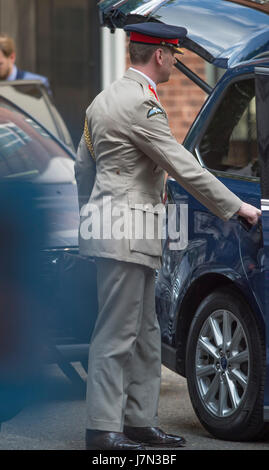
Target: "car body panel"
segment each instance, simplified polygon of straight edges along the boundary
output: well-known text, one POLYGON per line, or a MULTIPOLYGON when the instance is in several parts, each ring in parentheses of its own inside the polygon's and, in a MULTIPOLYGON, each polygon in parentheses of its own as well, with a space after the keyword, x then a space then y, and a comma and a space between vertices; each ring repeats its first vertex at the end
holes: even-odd
POLYGON ((57 183, 59 184, 39 185, 42 191, 42 192, 37 202, 38 209, 43 213, 46 218, 47 224, 47 235, 44 248, 71 248, 78 247, 79 207, 78 209, 77 194, 77 190, 75 184, 71 183, 57 183))
MULTIPOLYGON (((188 222, 189 230, 189 245, 183 250, 177 250, 173 251, 169 249, 169 239, 166 240, 163 249, 162 267, 156 287, 157 311, 162 328, 162 341, 176 348, 176 337, 178 317, 183 299, 194 282, 206 275, 216 274, 230 280, 244 293, 248 292, 248 300, 260 311, 261 321, 264 316, 262 298, 258 295, 258 300, 253 295, 253 289, 259 282, 259 277, 253 277, 253 272, 259 272, 257 264, 260 258, 256 256, 261 239, 260 232, 254 230, 251 234, 245 232, 235 217, 226 222, 222 221, 212 214, 194 198, 182 188, 175 180, 169 179, 168 184, 169 202, 177 204, 178 212, 181 204, 188 204, 189 210, 188 222), (248 256, 242 264, 242 254, 248 251, 248 256), (246 248, 247 243, 251 247, 251 251, 246 248)), ((250 183, 242 180, 239 188, 238 181, 222 178, 222 182, 245 201, 250 202, 257 206, 260 204, 260 190, 259 183, 250 183)))
POLYGON ((269 422, 269 345, 268 340, 269 336, 269 180, 268 141, 269 136, 268 131, 269 107, 269 63, 267 68, 256 67, 256 93, 258 106, 257 107, 257 118, 259 138, 259 153, 261 168, 261 198, 263 243, 260 253, 260 281, 259 286, 255 285, 255 291, 261 290, 261 295, 266 314, 265 323, 266 347, 266 374, 264 398, 264 420, 269 422))
MULTIPOLYGON (((185 302, 189 295, 193 297, 203 288, 205 296, 208 283, 219 286, 228 284, 244 297, 250 306, 262 331, 268 336, 269 288, 268 261, 269 257, 268 242, 269 211, 263 211, 263 222, 248 232, 240 225, 235 217, 224 223, 213 215, 189 194, 173 179, 168 179, 168 190, 170 201, 178 204, 189 204, 189 246, 182 252, 172 252, 167 249, 167 240, 164 244, 163 263, 156 287, 156 297, 157 313, 161 324, 164 364, 185 375, 185 362, 184 357, 186 329, 186 318, 188 314, 185 302)), ((212 119, 230 84, 243 78, 255 78, 255 67, 258 63, 261 73, 269 68, 269 60, 263 59, 248 62, 227 70, 202 108, 185 139, 184 146, 198 157, 196 152, 205 130, 212 119)), ((259 179, 243 177, 238 178, 233 175, 225 175, 221 172, 212 171, 230 190, 238 195, 241 199, 258 207, 261 206, 262 193, 259 179)), ((264 420, 269 422, 269 350, 267 341, 266 379, 264 401, 264 420)), ((269 138, 265 136, 258 141, 263 143, 263 154, 268 155, 266 144, 269 138)), ((262 122, 267 123, 269 117, 263 117, 262 122)), ((263 128, 267 131, 267 124, 263 128)))
POLYGON ((238 63, 252 58, 269 50, 269 37, 268 33, 269 21, 269 15, 239 5, 222 0, 216 0, 213 2, 210 0, 173 0, 157 9, 159 10, 152 15, 166 24, 179 24, 187 28, 188 32, 188 36, 193 42, 197 44, 211 56, 210 62, 217 66, 226 68, 238 63))
POLYGON ((103 15, 103 23, 111 26, 122 27, 127 23, 142 21, 157 21, 187 28, 188 32, 187 39, 182 46, 195 52, 206 60, 219 67, 228 68, 235 64, 261 55, 269 53, 269 17, 267 13, 249 7, 225 0, 175 0, 139 2, 132 0, 117 2, 104 0, 99 3, 99 7, 103 15))

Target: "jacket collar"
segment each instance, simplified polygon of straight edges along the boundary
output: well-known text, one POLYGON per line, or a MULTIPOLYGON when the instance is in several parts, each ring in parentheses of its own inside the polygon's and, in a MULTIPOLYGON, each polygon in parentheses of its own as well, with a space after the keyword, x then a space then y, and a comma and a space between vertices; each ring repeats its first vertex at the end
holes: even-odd
POLYGON ((149 92, 152 98, 153 95, 158 102, 160 102, 159 98, 155 89, 154 88, 147 79, 147 78, 142 75, 138 72, 137 71, 128 69, 125 73, 124 78, 126 78, 134 80, 143 86, 143 88, 149 92))
POLYGON ((125 72, 124 77, 127 78, 132 79, 138 82, 142 85, 147 86, 149 85, 149 81, 142 75, 134 70, 131 70, 129 69, 125 72))

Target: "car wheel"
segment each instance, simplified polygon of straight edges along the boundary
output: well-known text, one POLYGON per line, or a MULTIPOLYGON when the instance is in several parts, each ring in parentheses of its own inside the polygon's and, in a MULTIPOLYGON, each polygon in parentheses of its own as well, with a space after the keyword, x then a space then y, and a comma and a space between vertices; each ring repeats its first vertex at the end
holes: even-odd
POLYGON ((265 372, 265 347, 263 337, 258 327, 254 316, 246 302, 238 294, 227 288, 223 288, 215 291, 205 298, 198 308, 192 322, 188 338, 186 356, 186 372, 189 392, 193 407, 202 425, 217 438, 229 440, 248 440, 260 437, 265 430, 265 426, 263 422, 263 392, 265 372))

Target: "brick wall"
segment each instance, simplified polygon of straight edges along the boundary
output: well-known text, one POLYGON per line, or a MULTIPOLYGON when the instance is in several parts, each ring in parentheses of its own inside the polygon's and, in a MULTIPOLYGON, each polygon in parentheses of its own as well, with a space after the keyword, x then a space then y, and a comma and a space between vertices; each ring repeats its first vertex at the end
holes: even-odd
MULTIPOLYGON (((158 87, 157 91, 162 104, 166 110, 168 117, 170 126, 173 134, 181 144, 189 128, 204 102, 207 96, 202 90, 181 72, 175 68, 168 83, 160 84, 158 87)), ((203 79, 205 79, 205 68, 204 61, 192 52, 184 50, 184 56, 177 55, 180 61, 196 73, 203 79)), ((127 68, 130 64, 127 53, 127 68)))

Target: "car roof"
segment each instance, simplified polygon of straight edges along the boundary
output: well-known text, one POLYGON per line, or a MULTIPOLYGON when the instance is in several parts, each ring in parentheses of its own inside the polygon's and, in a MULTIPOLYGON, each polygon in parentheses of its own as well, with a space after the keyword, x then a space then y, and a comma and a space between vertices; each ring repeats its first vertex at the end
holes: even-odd
POLYGON ((188 37, 183 46, 195 52, 209 62, 219 67, 228 68, 244 61, 269 54, 269 5, 264 4, 257 0, 136 0, 123 0, 116 2, 112 0, 102 0, 99 5, 103 24, 112 27, 122 27, 127 23, 146 21, 156 21, 179 26, 186 27, 188 31, 188 37))

